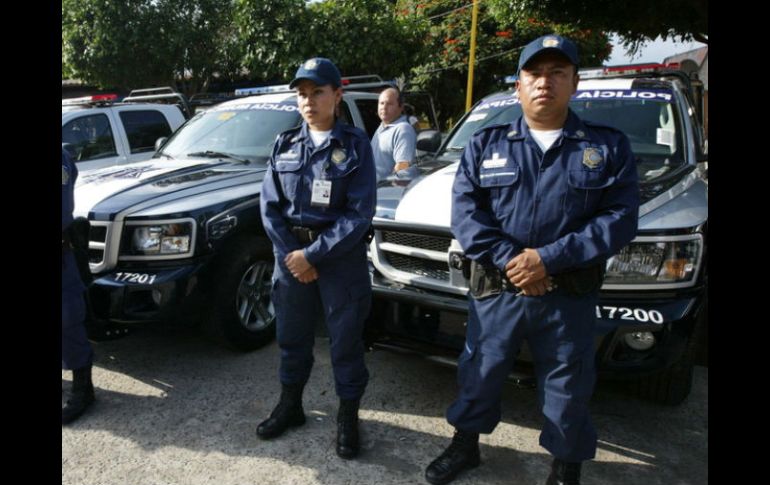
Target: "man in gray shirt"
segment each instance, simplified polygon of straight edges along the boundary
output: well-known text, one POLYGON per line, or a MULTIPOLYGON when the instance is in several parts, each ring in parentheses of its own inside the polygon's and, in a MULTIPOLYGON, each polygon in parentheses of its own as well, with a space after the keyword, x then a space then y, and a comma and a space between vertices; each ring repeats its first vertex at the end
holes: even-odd
POLYGON ((397 176, 401 171, 406 170, 414 162, 416 147, 416 133, 403 112, 403 100, 399 91, 395 88, 387 88, 379 95, 378 115, 382 122, 376 131, 371 141, 377 173, 377 182, 395 173, 397 176))

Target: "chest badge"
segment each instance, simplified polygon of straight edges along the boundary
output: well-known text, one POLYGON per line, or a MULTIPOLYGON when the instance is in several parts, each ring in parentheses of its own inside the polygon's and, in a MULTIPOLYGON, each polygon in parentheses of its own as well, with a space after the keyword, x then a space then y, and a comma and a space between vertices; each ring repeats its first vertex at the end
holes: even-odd
POLYGON ((69 174, 66 168, 64 167, 62 167, 62 185, 66 185, 69 181, 69 174))
POLYGON ((335 164, 339 164, 345 160, 346 158, 346 151, 343 149, 338 148, 333 150, 331 155, 331 159, 335 164))
POLYGON ((589 148, 584 149, 582 163, 589 168, 593 169, 600 165, 603 161, 603 157, 602 153, 598 148, 589 148))

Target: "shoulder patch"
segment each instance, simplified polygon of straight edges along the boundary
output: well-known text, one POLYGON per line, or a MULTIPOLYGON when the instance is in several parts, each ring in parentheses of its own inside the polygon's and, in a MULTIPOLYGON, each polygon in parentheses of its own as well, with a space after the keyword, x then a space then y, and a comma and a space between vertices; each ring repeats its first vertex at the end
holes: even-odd
POLYGON ((296 142, 296 135, 301 131, 301 125, 300 127, 296 127, 282 132, 277 135, 276 142, 279 144, 283 143, 287 141, 292 143, 296 142))
POLYGON ((580 120, 587 126, 594 128, 604 129, 616 132, 622 132, 619 129, 609 125, 598 123, 594 121, 584 120, 580 120))
POLYGON ((483 127, 474 132, 471 138, 475 138, 481 136, 490 136, 499 134, 502 137, 506 137, 512 131, 511 127, 511 123, 507 123, 503 124, 495 124, 483 127))

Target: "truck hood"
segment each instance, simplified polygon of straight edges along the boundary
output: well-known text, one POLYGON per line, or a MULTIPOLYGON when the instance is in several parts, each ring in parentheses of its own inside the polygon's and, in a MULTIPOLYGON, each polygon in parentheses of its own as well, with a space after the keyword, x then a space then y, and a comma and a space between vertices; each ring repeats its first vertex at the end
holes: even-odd
POLYGON ((263 163, 242 164, 215 160, 180 160, 155 159, 148 161, 84 172, 78 177, 75 189, 75 217, 83 216, 93 220, 112 220, 118 214, 152 217, 194 210, 224 199, 235 199, 259 193, 266 168, 263 163))
MULTIPOLYGON (((379 183, 376 217, 400 222, 445 227, 451 227, 451 212, 452 186, 459 162, 455 162, 448 165, 436 165, 420 166, 421 175, 411 180, 401 180, 389 178, 379 183)), ((689 171, 678 177, 669 185, 663 188, 647 187, 643 188, 639 227, 639 231, 657 231, 696 226, 706 221, 708 216, 707 185, 702 179, 699 170, 689 171)))
POLYGON ((434 224, 449 226, 450 222, 451 202, 451 189, 453 178, 459 162, 449 164, 425 157, 416 167, 417 171, 410 173, 408 178, 402 178, 391 176, 379 182, 377 188, 377 206, 375 217, 403 222, 416 222, 434 224), (438 216, 442 221, 434 220, 438 216), (442 173, 451 176, 441 176, 442 173))

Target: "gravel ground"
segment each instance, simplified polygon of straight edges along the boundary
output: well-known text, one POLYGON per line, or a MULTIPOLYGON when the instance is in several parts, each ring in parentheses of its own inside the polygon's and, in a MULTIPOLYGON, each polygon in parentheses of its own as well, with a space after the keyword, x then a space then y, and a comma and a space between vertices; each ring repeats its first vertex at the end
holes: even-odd
MULTIPOLYGON (((337 405, 326 338, 316 339, 316 363, 305 393, 306 425, 268 443, 255 438, 255 425, 268 415, 277 401, 278 348, 274 342, 259 351, 245 354, 224 350, 202 339, 194 330, 147 327, 121 340, 96 344, 97 361, 93 370, 98 403, 74 425, 62 428, 62 484, 200 485, 259 484, 345 485, 350 484, 423 484, 424 467, 444 449, 452 432, 443 415, 455 392, 455 370, 414 356, 379 350, 366 354, 371 378, 361 406, 362 453, 358 460, 346 461, 336 457, 334 446, 337 405)), ((708 483, 708 368, 697 366, 693 394, 679 407, 664 407, 639 401, 617 384, 600 383, 591 407, 599 438, 597 458, 583 466, 583 485, 702 485, 708 483)), ((540 422, 534 390, 509 387, 504 390, 503 420, 493 434, 481 437, 482 466, 463 474, 453 484, 544 484, 551 458, 538 444, 540 422)), ((62 391, 71 386, 71 372, 62 371, 62 391)))

